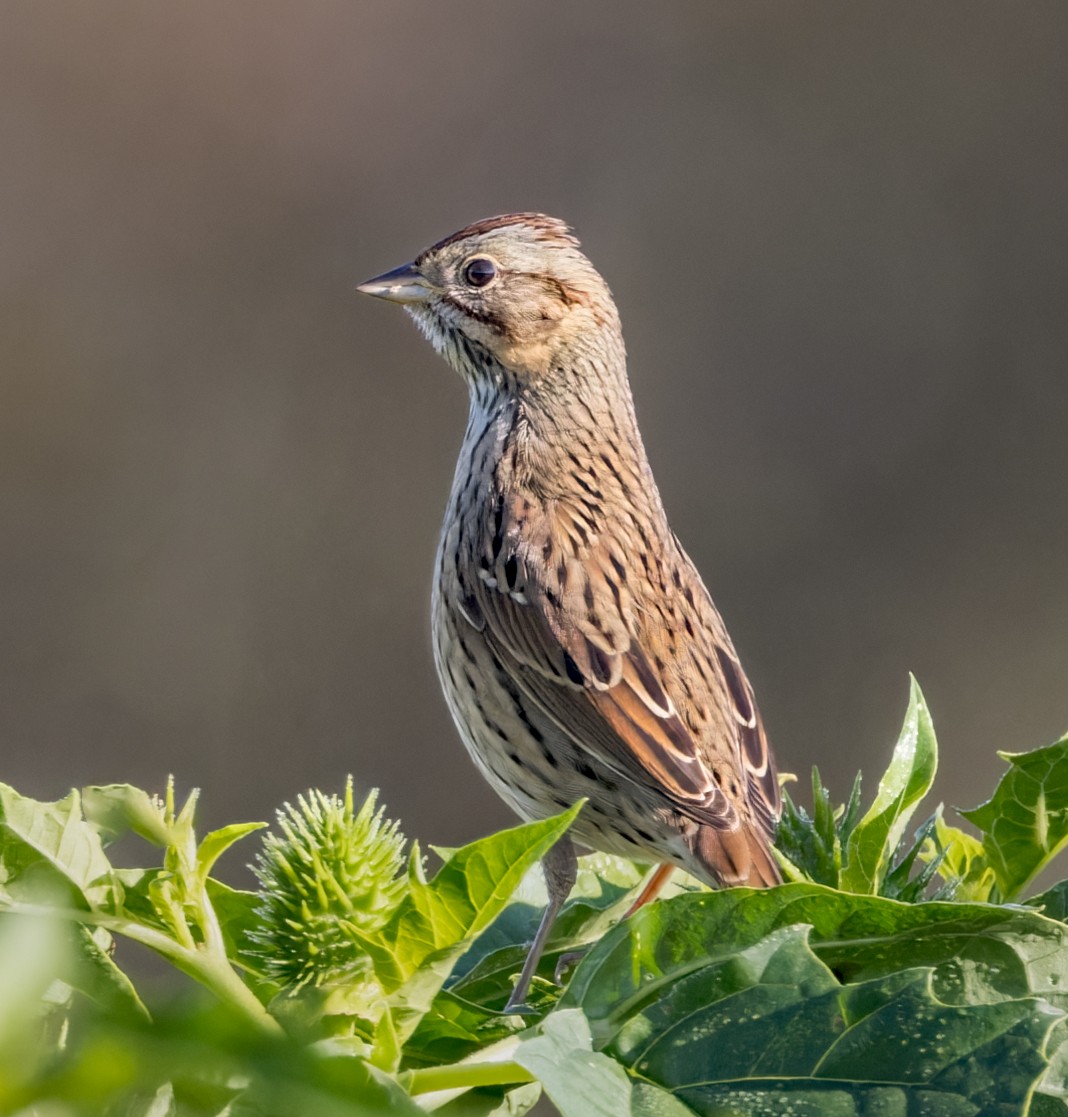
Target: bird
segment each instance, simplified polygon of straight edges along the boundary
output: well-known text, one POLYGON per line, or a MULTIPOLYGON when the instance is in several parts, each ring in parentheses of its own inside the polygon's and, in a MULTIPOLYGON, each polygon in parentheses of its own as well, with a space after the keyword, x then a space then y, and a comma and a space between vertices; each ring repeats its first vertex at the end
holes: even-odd
POLYGON ((611 292, 565 221, 525 211, 478 220, 421 251, 412 261, 359 285, 357 291, 402 305, 432 346, 467 384, 470 408, 437 550, 431 605, 434 660, 447 705, 474 764, 503 800, 526 821, 545 818, 587 800, 568 832, 542 859, 549 900, 505 1011, 521 1011, 554 920, 576 881, 577 845, 659 865, 633 907, 653 899, 676 866, 711 886, 772 886, 782 880, 771 845, 782 808, 776 766, 748 678, 703 580, 669 525, 636 421, 620 320, 611 292))

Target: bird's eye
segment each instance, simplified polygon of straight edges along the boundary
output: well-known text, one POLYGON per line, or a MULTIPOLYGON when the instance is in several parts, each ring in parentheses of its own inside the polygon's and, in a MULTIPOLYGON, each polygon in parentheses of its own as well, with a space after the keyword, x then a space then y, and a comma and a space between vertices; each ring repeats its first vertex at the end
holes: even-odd
POLYGON ((466 263, 462 271, 462 277, 465 283, 473 287, 483 287, 490 283, 497 275, 497 266, 494 261, 486 257, 475 257, 466 263))

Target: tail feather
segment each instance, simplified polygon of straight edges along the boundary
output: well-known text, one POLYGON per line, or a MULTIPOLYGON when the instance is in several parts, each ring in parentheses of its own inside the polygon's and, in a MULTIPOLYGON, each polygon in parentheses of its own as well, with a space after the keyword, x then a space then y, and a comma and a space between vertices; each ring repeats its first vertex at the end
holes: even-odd
POLYGON ((782 882, 782 877, 767 839, 760 831, 751 829, 722 830, 706 825, 699 828, 695 836, 693 851, 701 866, 715 883, 724 886, 746 885, 752 887, 769 887, 782 882))

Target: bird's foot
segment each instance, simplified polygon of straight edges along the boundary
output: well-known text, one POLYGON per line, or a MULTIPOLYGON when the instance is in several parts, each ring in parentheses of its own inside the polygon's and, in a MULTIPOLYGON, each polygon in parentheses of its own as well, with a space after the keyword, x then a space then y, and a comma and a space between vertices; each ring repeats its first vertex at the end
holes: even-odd
POLYGON ((586 955, 588 947, 580 950, 570 951, 563 954, 558 958, 554 971, 554 979, 558 985, 564 984, 564 975, 586 955))

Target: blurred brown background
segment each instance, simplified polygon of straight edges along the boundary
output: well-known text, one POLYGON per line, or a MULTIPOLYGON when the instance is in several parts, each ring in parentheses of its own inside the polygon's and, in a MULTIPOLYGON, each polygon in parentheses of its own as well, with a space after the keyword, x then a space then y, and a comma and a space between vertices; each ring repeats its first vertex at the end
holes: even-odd
POLYGON ((0 61, 0 779, 49 798, 80 782, 203 785, 205 822, 258 818, 308 785, 377 784, 410 835, 449 844, 487 832, 510 818, 467 763, 437 691, 427 637, 432 554, 466 410, 462 387, 397 309, 354 295, 352 287, 468 221, 505 210, 540 209, 571 220, 621 303, 640 420, 674 526, 704 573, 748 666, 784 768, 801 772, 818 761, 841 794, 858 764, 876 776, 902 720, 910 668, 925 687, 943 746, 942 797, 972 806, 1001 769, 993 750, 1038 747, 1068 728, 1068 372, 1068 9, 1062 4, 675 3, 613 3, 120 2, 6 2, 0 61))

